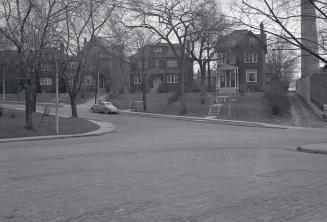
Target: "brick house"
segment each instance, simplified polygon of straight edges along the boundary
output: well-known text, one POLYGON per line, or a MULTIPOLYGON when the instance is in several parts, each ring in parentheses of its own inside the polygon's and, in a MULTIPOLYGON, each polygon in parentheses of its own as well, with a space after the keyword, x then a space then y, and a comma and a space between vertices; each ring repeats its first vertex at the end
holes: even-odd
MULTIPOLYGON (((96 90, 96 86, 99 80, 99 86, 100 92, 118 91, 122 91, 126 92, 129 86, 128 69, 128 65, 125 57, 124 52, 123 46, 114 44, 104 39, 99 37, 95 37, 92 42, 88 42, 85 40, 84 44, 92 44, 92 47, 89 53, 88 58, 88 63, 86 67, 86 71, 83 84, 82 90, 88 91, 92 91, 96 90)), ((77 66, 73 61, 71 65, 73 69, 77 66)))
POLYGON ((5 50, 0 50, 0 91, 2 94, 3 90, 3 78, 5 81, 5 88, 6 93, 16 93, 18 88, 19 88, 18 81, 17 52, 18 51, 7 49, 5 50))
MULTIPOLYGON (((89 53, 89 58, 87 66, 86 64, 85 77, 83 81, 82 91, 96 91, 97 78, 99 82, 100 91, 107 92, 113 90, 123 90, 127 91, 129 85, 128 70, 127 72, 128 66, 124 55, 122 46, 116 45, 98 37, 95 37, 91 51, 89 53)), ((59 48, 46 48, 43 53, 41 63, 38 90, 39 92, 54 93, 55 91, 55 68, 54 55, 56 56, 59 65, 62 59, 66 58, 63 45, 59 48)), ((0 72, 5 73, 6 77, 6 93, 16 93, 18 88, 22 88, 23 85, 18 83, 24 81, 18 78, 18 70, 16 65, 17 61, 17 52, 14 50, 0 50, 0 72)), ((72 77, 77 67, 77 63, 72 56, 71 61, 66 71, 72 82, 72 77)), ((64 79, 59 76, 59 91, 62 93, 68 92, 64 79)), ((0 88, 2 91, 2 74, 0 82, 1 84, 0 88)), ((89 42, 85 41, 85 44, 90 44, 89 42)))
MULTIPOLYGON (((17 90, 22 90, 24 86, 24 80, 19 75, 17 55, 17 50, 0 50, 0 67, 2 74, 5 74, 6 88, 6 93, 17 93, 17 90)), ((63 58, 61 50, 54 48, 46 48, 42 56, 39 77, 40 77, 38 87, 38 92, 46 92, 50 93, 55 92, 55 68, 53 56, 56 55, 57 58, 63 58)), ((59 88, 60 92, 65 92, 65 85, 63 79, 59 78, 59 88)), ((2 89, 2 79, 1 81, 1 91, 2 89)))
MULTIPOLYGON (((141 92, 141 81, 142 77, 141 74, 142 64, 144 61, 144 72, 147 77, 148 83, 148 87, 154 92, 169 92, 174 91, 178 89, 179 76, 180 72, 180 62, 173 52, 172 48, 166 43, 158 43, 146 46, 141 49, 139 49, 137 53, 130 57, 130 68, 129 72, 130 80, 130 86, 131 92, 141 92)), ((193 77, 193 63, 190 57, 187 57, 185 64, 185 88, 189 89, 192 83, 193 77)), ((176 44, 173 46, 178 53, 180 49, 180 46, 176 44)))
POLYGON ((236 30, 229 34, 222 37, 218 42, 216 46, 216 57, 217 63, 216 90, 220 92, 225 93, 229 91, 229 85, 231 88, 232 92, 238 92, 240 88, 253 91, 262 91, 265 87, 265 55, 267 54, 266 37, 264 29, 262 22, 260 26, 261 34, 255 34, 251 31, 245 30, 236 30))

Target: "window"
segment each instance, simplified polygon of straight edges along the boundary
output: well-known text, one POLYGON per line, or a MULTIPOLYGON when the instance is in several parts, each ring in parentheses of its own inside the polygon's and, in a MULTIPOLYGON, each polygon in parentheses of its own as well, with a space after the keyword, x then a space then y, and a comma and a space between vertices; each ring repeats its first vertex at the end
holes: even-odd
POLYGON ((234 53, 231 53, 230 56, 230 64, 235 64, 235 62, 236 58, 234 53))
POLYGON ((48 86, 52 85, 52 78, 40 78, 40 85, 43 86, 48 86))
POLYGON ((167 63, 167 67, 177 67, 178 65, 178 64, 177 60, 168 60, 167 63))
POLYGON ((155 47, 153 51, 156 53, 161 53, 162 51, 162 47, 155 47))
POLYGON ((51 71, 51 65, 49 64, 42 64, 41 67, 41 71, 51 71))
POLYGON ((218 53, 217 56, 217 63, 220 64, 226 64, 226 53, 218 53))
POLYGON ((244 63, 250 63, 251 59, 251 53, 246 52, 245 54, 244 52, 244 63))
MULTIPOLYGON (((138 68, 141 69, 142 67, 143 62, 141 61, 139 62, 138 63, 138 68)), ((144 68, 147 68, 148 66, 148 61, 144 61, 144 68)))
POLYGON ((160 65, 160 61, 159 60, 155 60, 155 67, 159 67, 160 65))
POLYGON ((134 84, 141 84, 141 77, 138 75, 134 75, 133 79, 134 78, 133 80, 134 84))
POLYGON ((257 52, 252 52, 252 63, 257 63, 258 61, 258 56, 257 52))
POLYGON ((178 83, 178 75, 176 74, 168 74, 167 77, 167 83, 178 83))
POLYGON ((257 82, 257 70, 255 69, 247 69, 246 72, 246 82, 257 82))
POLYGON ((250 40, 250 45, 254 45, 256 41, 256 39, 251 37, 250 40))
POLYGON ((78 63, 76 62, 70 62, 70 69, 73 70, 77 69, 78 65, 78 63))
POLYGON ((93 77, 90 75, 86 75, 84 81, 84 85, 93 85, 93 77))

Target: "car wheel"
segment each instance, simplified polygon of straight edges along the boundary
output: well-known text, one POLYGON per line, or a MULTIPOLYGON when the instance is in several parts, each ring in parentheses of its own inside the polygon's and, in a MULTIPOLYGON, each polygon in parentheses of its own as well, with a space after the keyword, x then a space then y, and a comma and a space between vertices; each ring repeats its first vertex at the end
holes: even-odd
POLYGON ((109 114, 111 112, 109 110, 105 110, 105 114, 109 114))
POLYGON ((93 107, 91 107, 90 110, 93 114, 95 111, 93 107))

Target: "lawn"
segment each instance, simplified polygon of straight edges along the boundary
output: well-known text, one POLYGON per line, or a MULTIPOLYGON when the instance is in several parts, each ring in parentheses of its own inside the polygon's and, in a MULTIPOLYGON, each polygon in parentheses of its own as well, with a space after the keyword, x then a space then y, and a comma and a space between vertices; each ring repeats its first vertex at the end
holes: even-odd
MULTIPOLYGON (((35 131, 28 130, 24 129, 25 117, 24 111, 21 111, 9 109, 4 109, 4 113, 0 118, 0 138, 4 138, 27 137, 36 136, 55 135, 56 130, 55 125, 55 116, 51 116, 45 117, 41 124, 42 114, 38 113, 33 113, 33 122, 35 127, 35 131)), ((95 130, 99 128, 96 124, 90 122, 84 119, 78 118, 70 118, 60 117, 59 122, 60 122, 59 126, 60 134, 74 134, 83 133, 95 130)))
MULTIPOLYGON (((261 122, 274 123, 282 123, 283 121, 273 119, 271 110, 266 99, 264 97, 264 93, 260 92, 254 93, 247 93, 243 96, 237 95, 233 100, 231 106, 231 120, 236 120, 261 122)), ((173 94, 169 93, 154 93, 148 95, 148 112, 154 113, 174 115, 178 115, 180 110, 180 101, 177 101, 171 104, 168 104, 168 98, 173 94)), ((215 102, 216 95, 212 93, 207 93, 205 97, 205 103, 201 104, 201 98, 200 93, 186 93, 186 105, 188 113, 187 116, 204 117, 208 115, 209 107, 215 102)), ((134 93, 136 94, 127 94, 121 95, 114 99, 109 100, 115 105, 121 109, 127 109, 130 103, 136 100, 141 100, 141 94, 134 93)), ((215 118, 228 119, 228 99, 222 107, 220 113, 221 114, 215 118)))
MULTIPOLYGON (((148 112, 155 113, 174 115, 178 115, 180 110, 180 101, 177 101, 171 104, 168 104, 168 99, 173 93, 152 93, 147 96, 148 100, 148 112)), ((208 94, 205 100, 205 104, 201 104, 200 99, 200 93, 186 93, 186 104, 188 112, 188 115, 193 116, 207 116, 210 105, 214 100, 216 98, 212 94, 208 94)), ((114 99, 109 100, 120 109, 127 109, 130 103, 137 100, 142 100, 141 93, 136 93, 134 94, 127 94, 121 95, 114 99)))
MULTIPOLYGON (((37 94, 37 102, 51 103, 55 103, 56 101, 56 94, 54 93, 41 93, 37 94)), ((77 104, 82 104, 94 97, 94 92, 83 92, 83 96, 79 95, 77 97, 77 104)), ((24 102, 25 100, 25 96, 23 92, 21 92, 17 97, 17 94, 6 94, 6 101, 19 101, 24 102)), ((60 93, 59 96, 59 103, 61 103, 70 104, 70 99, 68 93, 60 93)), ((2 101, 2 95, 1 93, 0 101, 2 101)))

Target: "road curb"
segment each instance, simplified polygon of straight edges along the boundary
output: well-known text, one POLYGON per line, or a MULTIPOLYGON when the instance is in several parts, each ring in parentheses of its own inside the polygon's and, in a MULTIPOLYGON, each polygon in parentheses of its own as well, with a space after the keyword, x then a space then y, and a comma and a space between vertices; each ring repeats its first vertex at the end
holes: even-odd
POLYGON ((287 127, 276 125, 257 122, 238 121, 234 120, 216 119, 203 118, 199 117, 179 116, 174 115, 158 114, 150 113, 136 112, 124 110, 120 110, 119 113, 125 115, 148 117, 156 118, 169 119, 198 122, 210 123, 228 125, 238 126, 253 127, 266 128, 283 129, 287 129, 287 127))
POLYGON ((82 137, 99 136, 107 133, 111 133, 115 131, 117 128, 114 124, 111 123, 98 121, 95 120, 85 119, 99 126, 99 129, 89 132, 77 134, 56 135, 41 136, 29 137, 10 138, 6 139, 0 139, 0 143, 18 142, 27 141, 37 141, 41 140, 60 139, 82 137))
POLYGON ((327 155, 327 150, 323 150, 311 148, 307 148, 303 146, 298 146, 296 149, 297 151, 302 152, 308 153, 319 154, 327 155))

